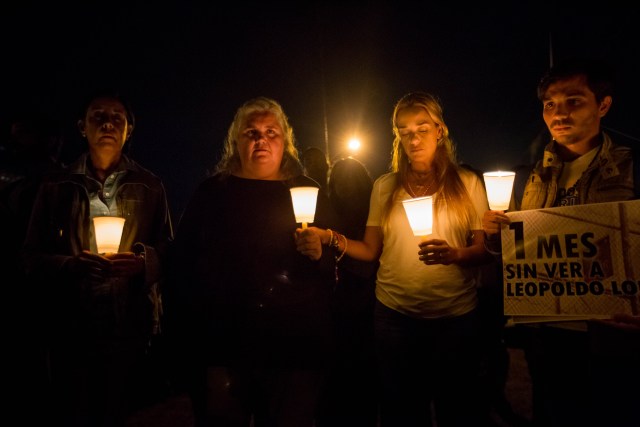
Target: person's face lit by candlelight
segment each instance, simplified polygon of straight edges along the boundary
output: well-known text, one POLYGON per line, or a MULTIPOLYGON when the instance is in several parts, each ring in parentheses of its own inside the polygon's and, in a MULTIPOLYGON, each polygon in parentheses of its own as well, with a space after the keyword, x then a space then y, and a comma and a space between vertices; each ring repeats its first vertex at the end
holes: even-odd
POLYGON ((549 84, 542 97, 543 113, 543 118, 553 139, 559 144, 558 149, 564 161, 571 161, 589 151, 599 143, 598 136, 600 132, 600 122, 610 109, 612 102, 612 96, 603 96, 600 100, 588 85, 587 77, 583 75, 578 75, 570 78, 560 79, 549 84))
POLYGON ((99 151, 108 147, 115 153, 120 153, 133 128, 127 118, 127 110, 119 100, 106 97, 102 97, 94 100, 88 107, 86 114, 85 119, 78 122, 81 133, 87 138, 91 152, 99 151))
POLYGON ((248 117, 238 139, 238 149, 241 168, 239 175, 245 178, 269 180, 276 180, 281 179, 280 168, 284 151, 284 132, 274 113, 268 112, 255 112, 248 117))
POLYGON ((410 161, 412 170, 416 172, 426 172, 430 170, 442 131, 440 127, 423 107, 416 106, 411 106, 399 110, 396 117, 396 121, 402 146, 406 154, 410 161))

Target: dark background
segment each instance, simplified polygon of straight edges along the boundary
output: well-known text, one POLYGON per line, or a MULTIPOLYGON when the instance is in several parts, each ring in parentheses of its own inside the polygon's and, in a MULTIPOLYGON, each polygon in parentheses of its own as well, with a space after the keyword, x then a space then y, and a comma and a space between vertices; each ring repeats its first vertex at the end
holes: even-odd
POLYGON ((505 169, 530 161, 535 139, 545 130, 535 92, 537 81, 552 61, 572 56, 590 56, 608 59, 618 72, 618 86, 613 106, 604 123, 614 135, 633 144, 639 145, 640 58, 638 13, 635 7, 619 8, 605 2, 590 10, 585 3, 556 5, 518 3, 493 10, 480 3, 469 9, 461 4, 435 7, 432 2, 355 4, 303 3, 288 5, 273 2, 220 4, 87 2, 71 5, 54 2, 42 4, 22 1, 2 5, 0 35, 3 60, 2 111, 4 115, 20 103, 40 103, 60 120, 65 136, 65 156, 72 158, 82 147, 75 125, 80 99, 96 86, 117 85, 131 100, 138 123, 132 139, 132 157, 164 179, 174 214, 179 216, 196 185, 216 163, 227 129, 239 104, 260 94, 279 100, 290 118, 300 150, 313 145, 328 150, 332 159, 344 154, 345 139, 358 134, 364 147, 358 155, 375 178, 387 170, 392 142, 390 119, 394 103, 408 91, 425 90, 438 94, 445 108, 445 118, 458 148, 458 159, 481 170, 505 169))

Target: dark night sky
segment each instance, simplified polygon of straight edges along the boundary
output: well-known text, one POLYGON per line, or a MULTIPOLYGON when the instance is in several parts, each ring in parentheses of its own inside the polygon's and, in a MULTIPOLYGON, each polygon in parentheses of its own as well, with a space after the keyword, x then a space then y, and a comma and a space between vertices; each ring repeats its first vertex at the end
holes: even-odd
POLYGON ((216 162, 227 129, 239 104, 259 94, 275 98, 282 104, 293 125, 300 150, 310 146, 325 147, 325 110, 331 157, 339 156, 346 138, 357 133, 365 145, 359 157, 376 177, 386 171, 392 141, 390 118, 394 102, 408 91, 427 90, 440 96, 460 160, 480 169, 505 169, 529 160, 529 146, 544 127, 535 93, 536 82, 550 63, 550 44, 554 59, 585 54, 609 60, 618 72, 619 84, 611 111, 605 120, 605 126, 639 139, 638 101, 640 97, 639 12, 615 9, 603 2, 595 12, 573 15, 558 8, 528 7, 522 3, 494 12, 484 9, 466 10, 461 6, 434 8, 427 2, 405 5, 378 2, 373 5, 339 5, 300 3, 299 8, 264 2, 260 6, 204 5, 189 7, 187 1, 168 6, 156 1, 141 5, 100 2, 98 6, 36 6, 25 2, 5 7, 0 18, 3 59, 3 114, 23 100, 42 102, 63 122, 68 144, 81 144, 75 132, 76 110, 83 95, 102 82, 118 85, 131 100, 138 122, 133 138, 133 157, 164 179, 174 213, 181 212, 196 184, 216 162))

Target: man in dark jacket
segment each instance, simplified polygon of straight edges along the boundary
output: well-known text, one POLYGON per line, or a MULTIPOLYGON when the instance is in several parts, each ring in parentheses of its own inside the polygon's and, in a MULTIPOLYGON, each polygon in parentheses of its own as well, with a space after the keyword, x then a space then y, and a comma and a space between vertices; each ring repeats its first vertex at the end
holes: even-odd
POLYGON ((161 309, 160 290, 164 253, 173 236, 170 215, 164 187, 160 179, 122 153, 134 127, 134 118, 128 103, 117 93, 101 92, 88 99, 78 123, 79 130, 88 142, 88 150, 63 172, 51 174, 43 183, 37 196, 24 247, 24 258, 30 280, 40 288, 47 307, 44 311, 45 323, 49 330, 51 378, 61 424, 71 426, 123 426, 126 417, 127 393, 135 366, 144 357, 150 339, 158 330, 161 309), (92 219, 101 215, 125 218, 121 241, 117 253, 98 254, 92 219))

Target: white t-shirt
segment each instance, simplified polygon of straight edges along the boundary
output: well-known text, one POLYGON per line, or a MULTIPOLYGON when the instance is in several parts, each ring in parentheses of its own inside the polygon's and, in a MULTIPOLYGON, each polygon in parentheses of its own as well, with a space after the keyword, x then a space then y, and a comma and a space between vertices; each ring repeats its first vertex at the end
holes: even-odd
MULTIPOLYGON (((376 297, 383 304, 406 315, 421 318, 433 318, 455 316, 465 314, 475 308, 477 304, 476 283, 477 269, 456 265, 425 265, 418 257, 420 237, 414 236, 405 213, 401 201, 412 197, 402 189, 391 210, 389 226, 383 234, 383 247, 377 276, 376 297)), ((381 216, 383 208, 393 191, 395 177, 392 172, 378 178, 374 183, 371 198, 367 226, 381 226, 381 216)), ((460 175, 475 208, 476 214, 472 221, 471 230, 482 230, 481 218, 488 207, 485 189, 478 176, 471 171, 460 169, 460 175)), ((446 215, 446 207, 434 213, 433 236, 443 238, 453 247, 462 247, 467 245, 448 230, 450 225, 446 215)))

